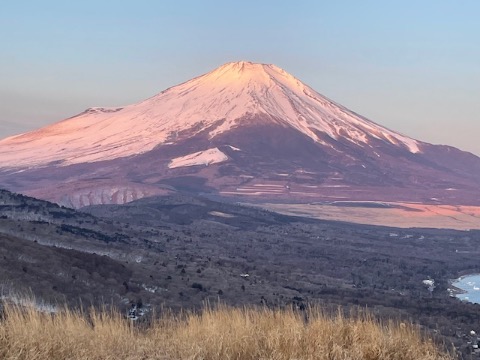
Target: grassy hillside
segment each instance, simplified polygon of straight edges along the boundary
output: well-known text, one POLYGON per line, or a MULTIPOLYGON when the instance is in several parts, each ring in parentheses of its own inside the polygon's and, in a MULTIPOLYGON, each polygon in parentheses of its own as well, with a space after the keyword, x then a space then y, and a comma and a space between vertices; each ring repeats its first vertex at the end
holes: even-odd
POLYGON ((148 325, 137 325, 126 319, 120 313, 91 311, 82 313, 65 309, 53 314, 38 311, 34 306, 5 305, 3 318, 0 323, 0 358, 5 359, 161 359, 234 359, 242 360, 275 359, 322 359, 337 360, 358 359, 379 360, 400 359, 404 360, 454 359, 451 355, 441 352, 432 340, 424 337, 418 329, 410 325, 393 323, 381 324, 365 314, 347 318, 340 314, 333 317, 326 316, 318 307, 302 313, 290 310, 246 309, 219 307, 215 309, 207 308, 200 314, 188 313, 173 315, 167 311, 148 325))

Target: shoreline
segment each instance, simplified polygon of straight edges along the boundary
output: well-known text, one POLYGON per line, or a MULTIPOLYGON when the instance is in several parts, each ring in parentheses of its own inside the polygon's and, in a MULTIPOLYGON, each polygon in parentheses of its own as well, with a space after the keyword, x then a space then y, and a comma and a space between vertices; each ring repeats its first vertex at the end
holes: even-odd
POLYGON ((453 279, 449 280, 449 286, 447 290, 449 292, 450 296, 455 297, 460 300, 462 301, 466 301, 472 303, 477 303, 472 301, 458 298, 458 295, 467 294, 471 291, 467 290, 466 290, 454 285, 454 283, 460 282, 462 280, 467 277, 476 276, 480 276, 480 273, 470 273, 468 274, 462 275, 456 279, 453 279))
POLYGON ((452 297, 457 297, 457 295, 466 294, 469 292, 467 291, 462 289, 454 285, 453 286, 453 281, 450 281, 449 283, 449 287, 447 290, 452 297))

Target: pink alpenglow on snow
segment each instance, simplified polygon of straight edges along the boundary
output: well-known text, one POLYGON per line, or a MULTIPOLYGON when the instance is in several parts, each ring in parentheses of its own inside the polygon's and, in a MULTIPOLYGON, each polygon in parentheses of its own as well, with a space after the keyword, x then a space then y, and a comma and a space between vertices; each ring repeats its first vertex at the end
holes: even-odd
POLYGON ((172 159, 168 167, 173 168, 193 166, 200 165, 207 166, 211 164, 221 163, 228 160, 228 157, 217 148, 214 148, 203 151, 201 151, 172 159))
POLYGON ((0 140, 0 184, 8 189, 74 207, 98 204, 123 203, 146 197, 181 191, 265 202, 327 203, 336 201, 389 202, 480 206, 480 158, 449 146, 429 144, 406 136, 379 125, 334 102, 275 65, 241 61, 228 63, 208 73, 167 89, 142 102, 118 108, 95 107, 73 117, 35 131, 0 140))
POLYGON ((181 133, 190 129, 193 134, 209 128, 219 121, 224 121, 208 133, 212 138, 242 124, 240 119, 260 114, 267 115, 283 126, 292 127, 319 143, 325 143, 319 137, 317 131, 325 134, 334 139, 346 136, 352 143, 362 146, 369 146, 368 140, 370 136, 403 146, 413 153, 420 151, 417 141, 387 129, 368 120, 329 100, 277 66, 269 64, 259 64, 244 61, 228 63, 204 75, 168 89, 142 102, 121 108, 91 108, 74 117, 35 131, 0 140, 0 167, 23 167, 42 166, 56 161, 64 165, 115 159, 150 151, 157 145, 177 140, 181 133))

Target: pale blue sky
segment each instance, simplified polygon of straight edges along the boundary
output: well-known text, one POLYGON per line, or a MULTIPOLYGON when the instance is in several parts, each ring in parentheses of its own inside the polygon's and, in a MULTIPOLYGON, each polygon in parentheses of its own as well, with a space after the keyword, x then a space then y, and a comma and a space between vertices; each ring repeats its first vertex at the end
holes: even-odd
POLYGON ((136 102, 230 61, 243 60, 277 64, 321 93, 380 124, 422 140, 453 145, 480 155, 480 48, 480 0, 367 1, 263 1, 259 0, 227 1, 150 1, 92 0, 74 1, 0 1, 0 138, 48 124, 76 114, 91 106, 118 106, 136 102))

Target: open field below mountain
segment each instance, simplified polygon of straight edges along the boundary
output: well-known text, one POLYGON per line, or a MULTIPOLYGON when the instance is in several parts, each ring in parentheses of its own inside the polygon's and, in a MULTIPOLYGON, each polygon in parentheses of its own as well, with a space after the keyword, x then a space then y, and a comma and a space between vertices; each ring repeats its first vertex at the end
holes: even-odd
POLYGON ((463 230, 480 229, 480 207, 475 206, 435 205, 408 203, 350 202, 345 202, 301 204, 269 203, 254 205, 286 215, 307 217, 316 219, 342 221, 360 224, 365 224, 403 228, 438 228, 463 230))

